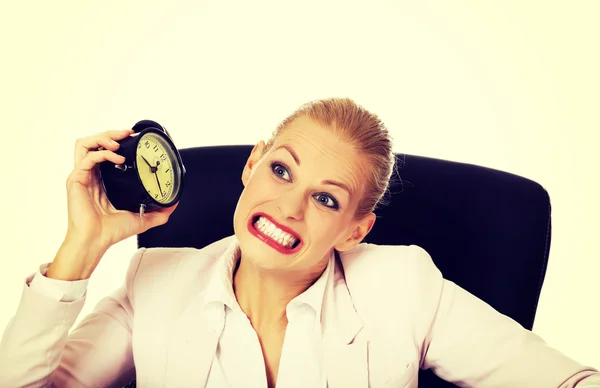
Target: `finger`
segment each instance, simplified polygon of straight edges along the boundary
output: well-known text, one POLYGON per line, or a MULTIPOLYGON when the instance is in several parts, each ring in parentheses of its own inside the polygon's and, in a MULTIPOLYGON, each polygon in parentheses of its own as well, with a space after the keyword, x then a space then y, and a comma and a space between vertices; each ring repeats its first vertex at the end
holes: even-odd
POLYGON ((126 129, 128 130, 114 131, 109 131, 93 136, 91 136, 77 140, 75 150, 75 165, 81 161, 88 152, 101 148, 109 149, 115 151, 120 147, 116 140, 120 140, 130 135, 134 130, 126 129))
POLYGON ((144 227, 149 227, 149 228, 165 224, 168 220, 170 216, 170 213, 158 211, 148 213, 143 215, 142 222, 144 223, 144 227))
POLYGON ((166 127, 163 126, 163 128, 168 137, 173 141, 174 141, 173 137, 171 136, 166 127))
POLYGON ((168 216, 170 216, 175 210, 179 204, 179 202, 176 202, 175 204, 169 207, 165 207, 158 209, 151 213, 152 214, 156 213, 161 214, 165 214, 168 216))
POLYGON ((120 212, 118 218, 123 220, 118 222, 121 224, 129 224, 133 227, 129 234, 131 235, 140 234, 145 232, 150 229, 163 224, 167 222, 169 217, 167 214, 157 212, 153 212, 145 213, 140 219, 139 215, 128 211, 125 211, 121 213, 120 212))
POLYGON ((134 130, 128 129, 122 130, 107 131, 100 134, 79 139, 76 142, 75 148, 74 163, 76 165, 91 151, 101 148, 107 149, 115 151, 120 147, 116 140, 120 140, 132 134, 134 130))
POLYGON ((170 214, 171 213, 179 206, 179 201, 173 205, 167 208, 163 209, 163 211, 170 214))
POLYGON ((86 171, 90 171, 96 164, 106 161, 112 162, 116 164, 121 164, 125 162, 125 157, 117 154, 109 150, 103 150, 99 151, 89 152, 78 164, 75 168, 78 170, 86 171))
POLYGON ((143 226, 144 231, 150 228, 165 224, 169 219, 171 215, 178 206, 179 202, 169 207, 165 208, 161 208, 151 212, 145 213, 141 221, 143 226))

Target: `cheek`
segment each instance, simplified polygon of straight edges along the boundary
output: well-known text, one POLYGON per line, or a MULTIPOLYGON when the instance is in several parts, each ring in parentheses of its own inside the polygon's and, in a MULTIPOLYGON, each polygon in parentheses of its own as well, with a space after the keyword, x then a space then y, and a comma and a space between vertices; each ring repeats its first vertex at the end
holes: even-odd
POLYGON ((311 235, 313 236, 313 240, 325 244, 332 244, 337 240, 338 236, 342 234, 343 230, 338 219, 334 215, 324 214, 313 206, 312 205, 307 208, 307 222, 309 218, 311 221, 306 223, 310 225, 311 235))
POLYGON ((247 208, 249 209, 259 204, 274 198, 279 191, 280 187, 272 178, 262 171, 256 171, 250 179, 246 183, 239 200, 239 206, 242 208, 247 208))
POLYGON ((334 245, 346 239, 350 231, 350 225, 351 219, 348 217, 343 216, 339 217, 332 217, 326 222, 322 222, 324 230, 323 233, 327 235, 331 243, 334 245))
POLYGON ((245 188, 246 195, 251 196, 259 195, 262 196, 271 193, 276 190, 278 186, 275 183, 273 179, 262 171, 257 171, 248 182, 245 188))

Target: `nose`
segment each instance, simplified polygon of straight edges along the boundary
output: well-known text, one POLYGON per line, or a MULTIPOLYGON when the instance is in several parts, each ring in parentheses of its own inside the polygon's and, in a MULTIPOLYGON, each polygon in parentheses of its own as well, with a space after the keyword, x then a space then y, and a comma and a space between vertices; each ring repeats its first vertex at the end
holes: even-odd
POLYGON ((285 193, 281 198, 278 207, 281 213, 281 216, 285 219, 299 220, 303 219, 303 217, 306 205, 306 199, 303 193, 299 190, 293 190, 285 193))

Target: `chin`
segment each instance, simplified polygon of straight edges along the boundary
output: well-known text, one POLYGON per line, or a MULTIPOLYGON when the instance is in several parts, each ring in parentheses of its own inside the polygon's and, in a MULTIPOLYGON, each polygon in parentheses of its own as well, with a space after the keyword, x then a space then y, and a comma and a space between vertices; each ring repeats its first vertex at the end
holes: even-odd
MULTIPOLYGON (((240 241, 240 247, 244 260, 252 264, 253 267, 258 268, 265 271, 282 270, 289 267, 295 261, 290 258, 282 257, 282 255, 268 247, 266 247, 261 241, 246 239, 251 241, 244 241, 243 248, 240 241)), ((250 238, 254 238, 251 235, 250 238)))

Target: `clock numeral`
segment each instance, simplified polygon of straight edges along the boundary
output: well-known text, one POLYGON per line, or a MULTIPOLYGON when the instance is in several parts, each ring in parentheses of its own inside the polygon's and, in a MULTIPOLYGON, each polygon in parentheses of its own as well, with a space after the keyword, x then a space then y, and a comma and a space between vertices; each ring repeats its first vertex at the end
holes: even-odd
POLYGON ((158 193, 153 196, 155 197, 153 198, 158 199, 159 195, 158 193))
POLYGON ((157 152, 159 151, 159 149, 158 145, 155 145, 153 148, 154 151, 157 152))
POLYGON ((166 173, 170 171, 170 167, 169 169, 165 170, 165 174, 166 173))
POLYGON ((145 143, 146 148, 149 148, 150 146, 150 144, 148 140, 146 140, 145 143))
POLYGON ((160 159, 163 161, 166 161, 167 159, 166 153, 165 155, 164 153, 160 155, 160 159))
POLYGON ((166 184, 167 187, 170 187, 171 186, 171 182, 169 181, 167 181, 166 184))

